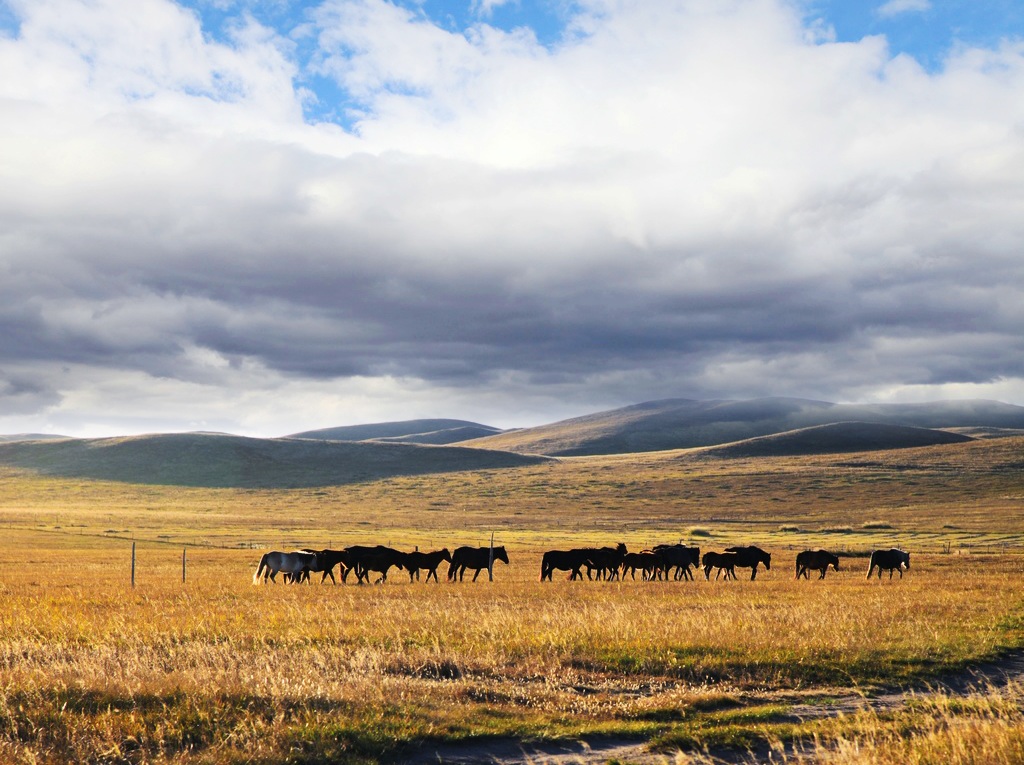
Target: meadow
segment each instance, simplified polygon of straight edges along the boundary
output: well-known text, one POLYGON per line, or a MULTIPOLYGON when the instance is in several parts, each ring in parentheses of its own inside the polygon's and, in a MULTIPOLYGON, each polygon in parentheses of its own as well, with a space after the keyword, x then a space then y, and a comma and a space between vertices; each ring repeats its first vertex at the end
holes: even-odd
POLYGON ((0 760, 13 762, 398 763, 452 742, 482 747, 497 740, 636 739, 669 761, 700 761, 773 746, 796 762, 1023 762, 1024 742, 1020 687, 981 688, 972 696, 930 696, 889 710, 807 715, 852 695, 925 684, 1024 647, 1024 480, 1022 439, 993 439, 964 445, 825 457, 711 460, 686 452, 569 459, 531 467, 411 477, 301 490, 194 489, 40 477, 14 469, 0 473, 0 527, 9 555, 0 568, 0 760), (493 582, 425 584, 394 572, 383 585, 252 586, 252 574, 263 549, 381 542, 405 549, 487 544, 491 534, 509 550, 510 566, 497 565, 493 582), (733 582, 537 582, 544 549, 624 541, 631 549, 680 540, 717 550, 734 543, 756 543, 773 552, 773 570, 733 582), (794 554, 810 546, 842 550, 842 570, 821 581, 793 580, 794 554), (912 552, 912 569, 902 578, 866 581, 866 550, 898 544, 912 552), (130 586, 131 542, 137 547, 136 586, 130 586))

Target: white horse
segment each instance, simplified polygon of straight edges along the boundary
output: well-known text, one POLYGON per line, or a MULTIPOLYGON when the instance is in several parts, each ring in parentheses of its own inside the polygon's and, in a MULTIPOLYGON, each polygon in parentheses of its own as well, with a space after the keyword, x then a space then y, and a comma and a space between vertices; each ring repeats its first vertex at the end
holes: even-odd
POLYGON ((263 555, 253 579, 253 584, 259 584, 261 577, 265 583, 268 578, 276 582, 276 573, 281 572, 293 575, 293 579, 297 581, 299 576, 305 569, 318 570, 318 553, 272 551, 263 555))

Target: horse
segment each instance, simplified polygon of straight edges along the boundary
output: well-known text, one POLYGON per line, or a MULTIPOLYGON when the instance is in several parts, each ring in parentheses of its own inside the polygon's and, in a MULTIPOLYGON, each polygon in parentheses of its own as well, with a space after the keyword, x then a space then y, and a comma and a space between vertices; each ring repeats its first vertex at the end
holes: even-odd
POLYGON ((726 579, 736 579, 734 568, 738 563, 738 554, 734 552, 721 553, 710 551, 702 556, 701 561, 706 580, 710 580, 710 570, 717 567, 716 581, 724 570, 726 579))
POLYGON ((454 582, 457 576, 461 582, 466 569, 476 569, 472 581, 476 581, 481 570, 489 568, 492 549, 494 561, 502 561, 507 565, 509 560, 504 546, 475 548, 464 546, 456 549, 452 555, 447 579, 454 582))
POLYGON ((318 553, 272 551, 262 556, 258 567, 253 577, 253 584, 259 584, 261 577, 265 583, 268 578, 276 583, 276 574, 280 571, 292 576, 293 580, 297 581, 299 576, 304 570, 311 569, 318 565, 318 553))
POLYGON ((909 570, 910 566, 910 553, 894 548, 887 550, 876 550, 871 553, 869 569, 866 577, 870 579, 875 568, 877 565, 878 571, 878 577, 881 578, 883 568, 889 570, 889 577, 891 580, 894 570, 899 571, 901 579, 902 577, 904 568, 909 570))
POLYGON ((756 577, 759 563, 763 563, 766 569, 770 571, 771 565, 771 555, 763 550, 755 546, 735 546, 726 548, 726 552, 732 552, 738 555, 737 561, 735 565, 746 568, 752 568, 751 579, 753 581, 756 577))
POLYGON ((621 565, 621 575, 623 579, 627 570, 630 574, 632 579, 635 580, 635 573, 638 568, 642 570, 642 579, 646 581, 654 580, 658 571, 660 571, 663 564, 662 559, 652 551, 647 550, 637 553, 628 553, 623 557, 623 561, 621 565))
POLYGON ((624 558, 628 551, 626 545, 620 542, 615 547, 585 548, 587 556, 586 566, 588 579, 592 579, 592 575, 596 570, 596 578, 612 580, 617 578, 624 558))
POLYGON ((824 550, 806 550, 799 553, 796 558, 796 578, 804 577, 809 578, 808 570, 812 569, 820 571, 819 579, 824 579, 828 568, 831 565, 837 573, 840 569, 838 556, 824 550))
POLYGON ((552 581, 553 570, 561 570, 570 572, 569 580, 582 579, 581 569, 589 561, 589 551, 585 549, 572 549, 570 550, 551 550, 544 553, 542 557, 540 581, 552 581))
POLYGON ((374 571, 380 573, 381 577, 377 580, 377 584, 386 582, 388 573, 391 567, 406 568, 406 559, 407 553, 388 547, 379 545, 357 556, 356 565, 357 582, 369 581, 369 572, 374 571))
POLYGON ((666 545, 662 544, 654 547, 652 551, 662 559, 667 578, 668 573, 672 568, 676 568, 675 580, 686 579, 693 580, 693 575, 689 567, 700 568, 700 547, 690 547, 682 544, 666 545))
POLYGON ((344 550, 335 550, 327 549, 319 550, 303 548, 301 552, 318 554, 317 568, 308 568, 293 577, 300 581, 309 581, 310 572, 322 572, 321 583, 324 583, 328 575, 332 579, 332 583, 336 585, 337 581, 334 575, 334 567, 340 564, 342 568, 343 582, 351 565, 348 552, 344 550))
POLYGON ((405 554, 405 567, 409 574, 411 583, 414 576, 418 579, 420 570, 427 570, 426 582, 433 576, 434 580, 438 583, 437 569, 443 561, 452 562, 451 554, 447 548, 430 552, 424 552, 416 551, 405 554))

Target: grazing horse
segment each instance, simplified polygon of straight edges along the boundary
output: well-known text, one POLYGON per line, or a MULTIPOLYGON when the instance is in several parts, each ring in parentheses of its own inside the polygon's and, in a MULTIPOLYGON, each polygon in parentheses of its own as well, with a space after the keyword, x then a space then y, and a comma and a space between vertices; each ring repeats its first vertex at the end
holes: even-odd
POLYGON ((592 573, 596 571, 596 578, 610 580, 618 578, 619 570, 628 551, 626 545, 620 542, 614 547, 586 548, 587 558, 586 564, 588 580, 592 578, 592 573))
POLYGON ((475 548, 464 546, 456 549, 452 554, 451 561, 447 577, 449 581, 455 581, 456 577, 462 582, 466 568, 475 569, 472 581, 476 581, 482 569, 488 569, 492 548, 494 561, 502 561, 507 565, 509 560, 504 546, 475 548))
POLYGON ((823 550, 806 550, 799 553, 796 558, 796 578, 804 577, 809 578, 808 570, 818 570, 820 574, 819 579, 824 579, 828 568, 831 564, 835 571, 839 572, 839 559, 837 555, 823 550))
POLYGON ((427 570, 426 582, 432 577, 438 583, 437 569, 443 561, 452 562, 451 554, 447 548, 430 552, 422 552, 416 551, 405 554, 405 567, 409 573, 411 583, 415 575, 418 580, 420 570, 427 570))
POLYGON ((721 553, 710 551, 703 555, 701 561, 706 580, 710 580, 710 570, 717 567, 716 581, 723 572, 725 572, 725 579, 736 579, 734 568, 738 563, 738 554, 734 552, 721 553))
POLYGON ((899 571, 901 579, 903 574, 903 569, 910 569, 910 553, 894 548, 887 550, 876 550, 871 553, 869 569, 866 577, 870 579, 875 568, 877 565, 878 571, 878 576, 880 579, 884 568, 889 571, 889 578, 891 579, 894 571, 899 571))
POLYGON ((574 549, 570 550, 551 550, 543 553, 540 576, 540 581, 551 581, 554 570, 561 570, 570 572, 569 580, 582 579, 581 568, 588 563, 590 551, 586 549, 574 549))
POLYGON ((689 568, 691 567, 700 568, 700 547, 690 547, 682 544, 668 545, 655 545, 652 551, 662 559, 667 580, 668 573, 672 568, 676 568, 675 577, 677 581, 681 579, 693 580, 693 575, 689 568))
POLYGON ((253 584, 258 584, 261 578, 265 583, 268 578, 276 583, 276 573, 281 572, 290 575, 294 581, 298 581, 299 576, 306 570, 313 570, 318 564, 318 553, 272 551, 262 556, 258 567, 253 577, 253 584))
POLYGON ((763 563, 766 569, 770 571, 771 565, 771 555, 763 550, 755 546, 735 546, 726 548, 726 552, 731 552, 736 553, 738 557, 735 565, 740 567, 752 569, 751 580, 753 581, 756 577, 759 564, 763 563))

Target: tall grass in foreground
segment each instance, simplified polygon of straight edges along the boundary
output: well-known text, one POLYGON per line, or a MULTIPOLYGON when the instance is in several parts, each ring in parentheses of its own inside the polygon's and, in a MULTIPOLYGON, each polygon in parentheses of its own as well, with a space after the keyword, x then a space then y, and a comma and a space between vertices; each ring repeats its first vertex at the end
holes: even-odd
POLYGON ((428 585, 397 577, 381 586, 251 586, 252 553, 210 552, 194 561, 193 582, 182 586, 172 554, 132 591, 123 571, 102 554, 68 556, 34 550, 23 568, 3 571, 0 588, 0 759, 22 762, 375 762, 399 760, 408 749, 425 741, 508 735, 529 738, 611 733, 647 737, 667 734, 693 717, 738 705, 748 695, 828 693, 912 679, 978 659, 1021 641, 1020 561, 1011 556, 966 562, 948 557, 922 558, 903 580, 865 581, 861 564, 821 582, 794 581, 790 562, 779 561, 755 582, 536 582, 540 557, 523 554, 496 571, 496 582, 428 585))

